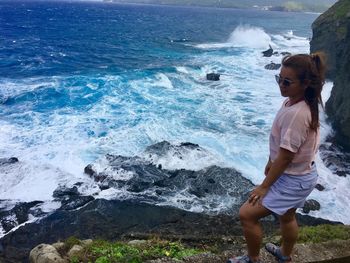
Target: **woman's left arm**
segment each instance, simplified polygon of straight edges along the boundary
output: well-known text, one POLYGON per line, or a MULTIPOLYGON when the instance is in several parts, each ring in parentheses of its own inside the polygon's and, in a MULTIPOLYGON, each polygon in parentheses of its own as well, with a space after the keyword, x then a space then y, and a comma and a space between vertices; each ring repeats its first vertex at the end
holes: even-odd
POLYGON ((276 159, 273 162, 264 180, 261 185, 257 186, 251 193, 249 198, 248 201, 254 205, 256 203, 264 197, 268 191, 270 187, 282 174, 291 162, 293 160, 295 153, 292 152, 283 148, 279 148, 279 152, 276 159))

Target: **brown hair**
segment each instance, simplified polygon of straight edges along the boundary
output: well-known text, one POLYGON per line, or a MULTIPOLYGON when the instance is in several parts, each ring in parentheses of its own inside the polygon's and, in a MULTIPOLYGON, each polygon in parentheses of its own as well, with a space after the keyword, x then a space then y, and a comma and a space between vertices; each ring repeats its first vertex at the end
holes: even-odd
POLYGON ((307 84, 304 94, 304 99, 310 108, 311 114, 312 120, 311 118, 310 128, 316 131, 319 126, 319 111, 318 104, 320 104, 323 108, 323 104, 321 94, 322 89, 325 82, 325 74, 326 70, 325 61, 325 54, 322 52, 318 52, 309 55, 305 54, 290 55, 283 58, 282 63, 284 67, 292 68, 296 73, 301 83, 307 84))

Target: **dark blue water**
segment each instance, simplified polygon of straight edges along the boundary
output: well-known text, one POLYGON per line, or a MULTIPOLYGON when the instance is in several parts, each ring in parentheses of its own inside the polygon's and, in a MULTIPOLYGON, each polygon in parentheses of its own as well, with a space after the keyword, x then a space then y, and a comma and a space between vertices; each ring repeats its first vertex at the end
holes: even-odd
POLYGON ((100 3, 9 1, 0 3, 0 76, 10 78, 20 78, 37 76, 98 73, 119 73, 126 70, 163 69, 187 60, 194 54, 200 51, 184 44, 186 43, 221 42, 226 40, 229 34, 240 24, 247 24, 265 28, 270 34, 279 33, 286 29, 286 25, 292 25, 295 34, 299 36, 310 36, 310 28, 304 25, 310 25, 316 16, 295 13, 267 12, 248 10, 220 9, 142 5, 125 5, 100 3))

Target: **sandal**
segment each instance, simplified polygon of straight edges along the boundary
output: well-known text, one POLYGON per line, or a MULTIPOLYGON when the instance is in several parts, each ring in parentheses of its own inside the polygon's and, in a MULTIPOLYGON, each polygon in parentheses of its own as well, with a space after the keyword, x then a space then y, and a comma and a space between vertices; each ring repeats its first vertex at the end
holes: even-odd
POLYGON ((292 261, 291 257, 289 256, 283 256, 280 247, 272 243, 268 243, 265 245, 265 249, 277 259, 279 263, 283 263, 287 262, 292 261))
POLYGON ((255 262, 250 259, 248 255, 243 255, 245 256, 241 256, 228 259, 226 263, 260 263, 260 261, 255 261, 255 262))

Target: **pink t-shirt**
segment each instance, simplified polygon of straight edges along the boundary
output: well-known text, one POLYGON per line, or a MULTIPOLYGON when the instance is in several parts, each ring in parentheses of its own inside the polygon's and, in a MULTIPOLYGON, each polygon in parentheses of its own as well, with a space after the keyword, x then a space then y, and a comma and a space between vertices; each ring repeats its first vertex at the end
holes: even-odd
POLYGON ((283 148, 295 153, 295 155, 292 161, 286 169, 285 173, 296 175, 301 175, 309 173, 319 145, 319 131, 315 131, 309 128, 311 121, 311 111, 305 101, 301 101, 288 107, 289 98, 284 102, 281 108, 278 112, 273 123, 270 135, 270 158, 272 162, 277 158, 279 148, 283 148))

